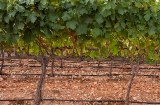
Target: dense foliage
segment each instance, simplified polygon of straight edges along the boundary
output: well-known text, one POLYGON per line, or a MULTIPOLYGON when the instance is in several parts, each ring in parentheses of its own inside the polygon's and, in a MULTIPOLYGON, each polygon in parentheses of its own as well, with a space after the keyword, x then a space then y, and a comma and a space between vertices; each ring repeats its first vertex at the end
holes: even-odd
POLYGON ((92 58, 105 58, 111 56, 124 56, 132 59, 139 55, 143 55, 146 60, 153 61, 160 59, 160 3, 153 0, 0 0, 0 41, 3 46, 5 46, 6 50, 12 49, 14 47, 18 52, 22 53, 27 53, 39 55, 45 55, 50 56, 51 54, 62 55, 66 56, 70 54, 74 56, 89 56, 92 58), (55 51, 54 49, 56 48, 61 48, 55 51))

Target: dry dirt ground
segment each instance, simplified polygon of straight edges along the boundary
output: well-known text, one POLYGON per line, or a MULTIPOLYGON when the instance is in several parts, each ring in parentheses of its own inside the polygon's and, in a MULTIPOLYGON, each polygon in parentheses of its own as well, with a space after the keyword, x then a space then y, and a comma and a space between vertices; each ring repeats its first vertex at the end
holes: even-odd
MULTIPOLYGON (((102 76, 81 76, 83 74, 105 74, 109 72, 109 64, 105 63, 101 64, 102 68, 92 67, 90 66, 97 66, 96 62, 89 62, 91 63, 85 61, 81 62, 63 61, 63 68, 57 67, 54 68, 54 72, 61 74, 74 74, 71 76, 57 76, 53 77, 49 76, 46 76, 43 91, 43 98, 69 99, 80 100, 124 100, 127 89, 128 83, 132 75, 125 75, 132 71, 124 68, 131 66, 118 63, 112 65, 120 68, 113 68, 113 73, 118 73, 124 75, 112 76, 114 77, 102 76), (73 76, 77 73, 79 76, 73 76), (124 67, 123 71, 121 67, 124 67)), ((12 75, 15 74, 26 74, 41 73, 41 68, 39 63, 33 60, 22 60, 21 62, 18 60, 13 60, 11 61, 5 61, 4 72, 11 75, 6 76, 4 75, 0 76, 0 100, 7 99, 19 99, 26 98, 24 99, 34 98, 37 86, 39 80, 39 76, 35 76, 31 75, 30 76, 12 75)), ((133 82, 130 94, 130 101, 153 102, 160 102, 160 77, 146 76, 136 76, 133 82)), ((115 103, 107 102, 101 103, 95 102, 91 103, 87 102, 72 102, 50 101, 43 101, 40 105, 124 105, 124 103, 115 103)), ((138 74, 153 75, 160 75, 160 70, 156 69, 149 69, 152 68, 160 68, 160 65, 157 66, 141 65, 140 68, 147 68, 141 70, 138 74)), ((34 105, 33 101, 0 101, 0 105, 34 105)), ((47 69, 47 74, 51 74, 51 69, 49 66, 47 69)), ((56 66, 60 65, 60 61, 56 61, 55 64, 56 66)), ((129 104, 132 105, 138 105, 140 104, 134 103, 129 104)))

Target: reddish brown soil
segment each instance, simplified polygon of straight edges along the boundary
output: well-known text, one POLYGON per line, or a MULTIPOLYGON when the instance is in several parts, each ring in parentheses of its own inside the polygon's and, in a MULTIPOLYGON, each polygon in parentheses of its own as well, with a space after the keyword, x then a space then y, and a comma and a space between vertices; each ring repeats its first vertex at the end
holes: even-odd
MULTIPOLYGON (((80 74, 104 74, 109 72, 109 68, 92 68, 87 66, 95 65, 97 64, 86 63, 88 62, 74 63, 69 63, 69 61, 63 61, 63 66, 73 66, 73 68, 69 68, 65 67, 61 68, 56 67, 54 69, 56 73, 65 74, 73 74, 71 77, 57 76, 53 77, 49 76, 46 76, 43 91, 43 98, 52 98, 63 99, 96 100, 110 99, 113 100, 124 100, 127 89, 127 86, 130 79, 131 75, 122 75, 110 77, 105 76, 99 77, 85 77, 80 74), (80 68, 80 66, 85 66, 85 68, 80 68), (73 76, 76 74, 80 76, 73 76)), ((12 75, 8 76, 2 75, 4 76, 0 76, 0 99, 34 98, 35 93, 39 77, 40 76, 18 76, 12 75)), ((134 78, 130 95, 130 100, 133 101, 156 102, 160 102, 160 77, 138 76, 134 78)), ((4 68, 5 73, 17 74, 41 73, 41 67, 31 67, 29 66, 41 65, 36 62, 26 60, 22 60, 21 64, 19 64, 19 61, 5 61, 5 65, 15 65, 14 67, 8 66, 4 68)), ((124 103, 113 103, 109 102, 101 103, 73 102, 65 102, 47 101, 43 101, 40 105, 124 105, 124 103)), ((33 101, 20 101, 12 102, 6 101, 4 102, 0 101, 0 105, 33 105, 33 101)), ((139 72, 139 74, 153 74, 160 75, 160 70, 154 70, 144 69, 139 72)), ((117 68, 113 68, 113 73, 118 73, 125 74, 132 72, 129 70, 122 70, 117 68)), ((141 65, 142 68, 151 68, 154 66, 141 65)), ((101 66, 109 67, 109 64, 104 64, 104 62, 101 66)), ((47 73, 51 73, 50 68, 47 68, 47 73)), ((56 61, 55 65, 60 65, 60 63, 56 61)), ((123 68, 127 67, 127 65, 123 65, 123 68)), ((160 65, 154 67, 160 68, 160 65)), ((133 105, 139 105, 137 104, 130 104, 133 105)), ((119 65, 120 68, 122 65, 119 65)))

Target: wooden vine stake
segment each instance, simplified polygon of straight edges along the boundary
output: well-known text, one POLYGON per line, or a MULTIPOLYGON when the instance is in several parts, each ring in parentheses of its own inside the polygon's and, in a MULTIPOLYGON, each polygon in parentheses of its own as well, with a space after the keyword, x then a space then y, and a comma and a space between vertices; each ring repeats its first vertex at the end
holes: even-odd
POLYGON ((101 65, 102 58, 100 56, 98 59, 98 68, 99 68, 103 67, 101 65))
POLYGON ((140 69, 140 55, 138 54, 137 66, 137 70, 136 74, 137 76, 140 69))
POLYGON ((135 74, 133 66, 133 61, 131 61, 131 65, 132 75, 130 80, 128 84, 128 88, 126 94, 125 101, 125 105, 129 105, 129 97, 132 84, 133 80, 135 76, 135 74))
POLYGON ((52 57, 51 69, 51 75, 53 78, 54 74, 54 59, 52 57))
MULTIPOLYGON (((61 63, 60 68, 63 68, 63 62, 62 58, 61 58, 61 62, 60 65, 61 63)), ((61 57, 62 57, 63 56, 63 52, 61 48, 61 57)))
POLYGON ((48 59, 44 57, 42 57, 40 61, 41 62, 42 70, 42 75, 41 73, 40 79, 38 83, 36 92, 34 100, 35 104, 36 105, 40 105, 40 103, 42 100, 42 91, 44 83, 44 81, 46 73, 46 67, 48 63, 48 59))
POLYGON ((98 62, 98 68, 102 67, 100 65, 101 61, 99 59, 98 62))
POLYGON ((109 75, 111 78, 112 74, 113 66, 113 60, 111 55, 110 67, 109 75))
POLYGON ((1 47, 2 61, 0 69, 0 75, 2 75, 2 73, 4 62, 4 55, 3 44, 1 47))

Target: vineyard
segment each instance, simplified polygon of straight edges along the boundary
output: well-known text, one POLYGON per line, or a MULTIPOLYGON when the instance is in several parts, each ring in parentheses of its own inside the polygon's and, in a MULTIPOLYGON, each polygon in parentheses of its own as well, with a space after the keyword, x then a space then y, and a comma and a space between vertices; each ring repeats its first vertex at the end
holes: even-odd
POLYGON ((155 0, 0 0, 0 82, 0 104, 13 105, 47 105, 55 104, 60 105, 105 105, 154 104, 160 104, 160 22, 160 3, 155 0), (13 89, 17 87, 17 91, 13 89), (12 97, 12 91, 14 95, 12 97))

